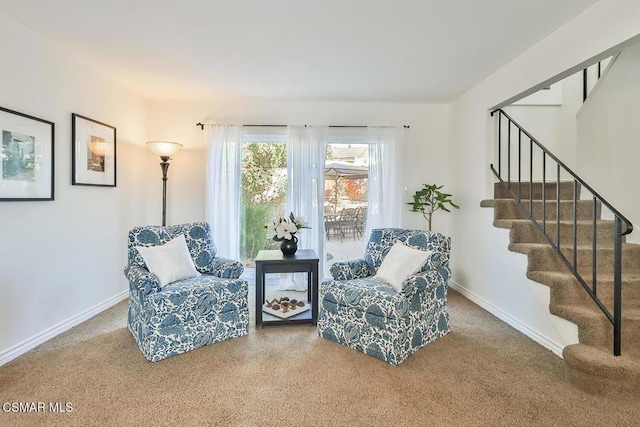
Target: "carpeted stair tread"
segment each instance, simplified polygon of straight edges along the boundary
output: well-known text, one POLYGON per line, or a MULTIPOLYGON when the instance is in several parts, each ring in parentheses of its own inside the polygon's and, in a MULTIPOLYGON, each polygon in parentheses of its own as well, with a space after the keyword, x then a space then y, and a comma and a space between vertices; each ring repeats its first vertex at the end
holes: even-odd
POLYGON ((567 280, 576 280, 573 274, 569 272, 556 271, 542 270, 537 271, 531 271, 527 272, 527 276, 529 279, 538 281, 545 280, 551 281, 552 280, 558 281, 567 280))
POLYGON ((614 356, 611 348, 578 344, 574 344, 564 348, 563 353, 563 357, 567 363, 574 368, 588 373, 594 375, 620 379, 625 381, 632 380, 638 381, 640 378, 640 359, 629 352, 622 351, 620 356, 614 356))
MULTIPOLYGON (((593 306, 594 302, 578 280, 572 273, 568 272, 541 270, 536 271, 527 271, 527 278, 547 286, 551 289, 551 295, 550 304, 555 306, 568 304, 575 305, 579 304, 584 305, 593 306)), ((623 313, 628 314, 632 314, 631 310, 637 314, 640 307, 640 279, 622 279, 622 303, 623 313)), ((598 278, 596 295, 605 306, 613 312, 613 276, 607 279, 603 277, 598 278)), ((586 280, 588 287, 592 289, 590 280, 586 280)))
MULTIPOLYGON (((595 319, 604 317, 604 315, 600 309, 594 304, 588 305, 557 305, 555 306, 559 312, 567 313, 571 313, 572 317, 576 316, 595 319)), ((640 320, 640 308, 630 308, 623 311, 623 318, 632 321, 636 321, 640 320)))
POLYGON ((480 204, 480 207, 492 208, 496 206, 500 199, 484 199, 486 200, 482 200, 480 204))
POLYGON ((606 317, 602 311, 595 305, 568 305, 564 304, 562 305, 554 305, 553 314, 560 315, 565 319, 574 321, 582 319, 597 320, 606 320, 606 317))
MULTIPOLYGON (((513 218, 506 218, 494 220, 493 225, 498 228, 511 228, 515 224, 532 224, 532 221, 529 219, 513 218)), ((615 221, 610 220, 596 220, 596 227, 600 227, 613 226, 615 221)), ((577 222, 578 226, 587 226, 591 227, 593 225, 593 221, 589 220, 578 220, 577 222)), ((554 220, 546 219, 546 227, 555 227, 558 221, 554 220)), ((565 220, 561 219, 560 224, 563 225, 573 225, 573 220, 565 220)), ((542 221, 538 221, 540 224, 542 227, 542 221)))
MULTIPOLYGON (((542 215, 543 205, 542 200, 533 200, 533 213, 529 207, 529 199, 522 200, 522 207, 519 207, 518 202, 512 198, 505 198, 501 199, 490 199, 481 201, 480 207, 495 208, 494 215, 494 219, 529 219, 530 215, 537 220, 542 220, 542 215)), ((577 216, 579 220, 593 220, 593 202, 590 200, 578 200, 575 207, 577 211, 577 216)), ((574 210, 574 204, 573 200, 560 200, 560 218, 573 218, 574 210)), ((557 216, 557 200, 545 202, 545 216, 547 220, 555 220, 557 216)), ((597 202, 596 211, 596 217, 600 219, 601 209, 601 204, 597 202)))
MULTIPOLYGON (((564 279, 575 279, 572 273, 568 272, 558 271, 538 270, 540 271, 534 271, 528 272, 527 276, 542 278, 546 277, 564 279)), ((634 286, 640 286, 640 274, 629 274, 623 276, 623 283, 627 283, 634 286)), ((598 282, 613 282, 615 275, 607 273, 607 274, 598 275, 598 282)))
MULTIPOLYGON (((557 187, 557 182, 547 182, 543 185, 543 183, 533 181, 530 186, 528 182, 522 183, 519 190, 517 182, 512 182, 510 189, 513 195, 510 192, 503 184, 498 182, 494 184, 494 198, 515 198, 514 195, 517 196, 519 191, 521 199, 529 199, 530 193, 535 201, 543 198, 543 186, 545 188, 544 195, 546 199, 556 199, 557 187)), ((560 181, 560 200, 574 199, 574 181, 560 181)), ((578 185, 578 195, 580 190, 580 185, 578 185)))
MULTIPOLYGON (((562 220, 558 222, 554 220, 547 220, 545 224, 539 220, 537 224, 528 219, 495 219, 493 225, 498 228, 510 229, 510 243, 547 243, 542 231, 544 227, 548 236, 553 242, 557 242, 558 224, 560 228, 560 241, 561 245, 573 245, 574 231, 577 232, 576 239, 579 244, 587 244, 591 245, 593 240, 593 221, 581 220, 576 222, 575 230, 573 221, 568 221, 562 220)), ((612 247, 614 243, 615 222, 606 220, 601 220, 596 222, 596 240, 599 247, 612 247)), ((626 242, 626 237, 622 236, 622 243, 626 242)))
MULTIPOLYGON (((533 206, 533 211, 529 208, 530 199, 523 199, 520 206, 516 200, 512 198, 502 198, 500 199, 491 199, 481 201, 480 207, 488 207, 495 208, 494 213, 494 219, 529 219, 530 216, 540 221, 542 218, 543 205, 545 208, 545 216, 547 220, 555 220, 557 216, 558 205, 556 200, 548 200, 543 204, 542 200, 532 200, 533 206)), ((560 219, 573 219, 575 208, 578 220, 593 220, 594 211, 592 200, 577 200, 574 207, 574 200, 560 200, 560 219)), ((602 204, 596 201, 596 218, 601 218, 602 204)))
MULTIPOLYGON (((640 286, 640 274, 636 273, 632 273, 628 274, 623 273, 623 281, 625 282, 629 282, 634 284, 640 286)), ((598 280, 607 281, 612 281, 614 280, 614 276, 611 272, 611 274, 606 274, 598 275, 598 280)))
MULTIPOLYGON (((527 242, 522 243, 515 243, 509 244, 509 249, 514 252, 527 253, 528 249, 543 248, 551 248, 547 243, 527 242)), ((640 245, 636 244, 623 243, 622 248, 623 252, 628 252, 635 256, 640 256, 640 245)), ((580 243, 575 246, 578 251, 591 252, 593 248, 591 244, 584 244, 580 243)), ((561 244, 560 249, 564 252, 573 250, 573 245, 565 244, 561 244)), ((596 250, 600 251, 601 250, 605 252, 613 252, 613 247, 605 246, 598 246, 596 250)))
MULTIPOLYGON (((602 311, 593 304, 571 305, 567 304, 555 305, 552 302, 549 307, 550 312, 555 315, 575 323, 578 327, 578 332, 580 343, 588 345, 608 345, 612 343, 613 335, 613 330, 612 325, 602 311)), ((628 354, 640 358, 640 344, 638 339, 640 328, 640 313, 637 308, 633 309, 623 309, 622 314, 622 344, 628 354)))
POLYGON ((530 250, 535 249, 545 249, 549 247, 549 245, 545 243, 512 243, 507 246, 510 251, 524 254, 528 254, 530 250))
MULTIPOLYGON (((498 198, 486 199, 482 201, 481 200, 481 207, 494 207, 494 205, 503 202, 510 202, 517 201, 511 197, 496 197, 498 198), (486 206, 482 206, 485 201, 487 204, 486 206)), ((573 204, 573 199, 570 200, 562 199, 559 202, 564 203, 573 204)), ((528 198, 522 198, 520 201, 528 206, 529 200, 528 198)), ((558 201, 554 199, 553 200, 547 199, 546 204, 554 204, 558 201)), ((541 203, 543 199, 533 199, 534 204, 537 203, 541 203)), ((578 202, 591 203, 591 200, 577 200, 578 202)))
MULTIPOLYGON (((567 280, 577 280, 571 272, 567 271, 536 270, 535 270, 527 272, 527 277, 533 280, 554 280, 558 281, 567 280)), ((622 279, 622 286, 636 287, 640 289, 640 274, 623 274, 622 279)), ((610 273, 604 273, 597 276, 597 285, 604 284, 613 283, 614 279, 614 275, 610 273)), ((590 284, 591 278, 586 278, 587 283, 590 284)))
MULTIPOLYGON (((560 271, 566 271, 565 266, 556 252, 550 245, 543 243, 510 243, 507 248, 513 252, 525 254, 528 256, 528 269, 533 270, 539 270, 544 269, 560 271)), ((640 245, 622 243, 622 261, 623 275, 630 274, 640 274, 640 245)), ((612 274, 614 265, 614 247, 598 247, 596 251, 597 274, 612 274)), ((593 257, 593 250, 591 245, 577 245, 577 270, 584 276, 590 277, 591 273, 593 257)), ((560 249, 565 258, 572 264, 574 251, 572 245, 561 245, 560 249)))
MULTIPOLYGON (((569 271, 534 270, 527 272, 527 278, 536 281, 540 283, 552 285, 556 284, 561 285, 567 283, 574 283, 579 285, 578 279, 569 271)), ((635 290, 634 294, 640 295, 640 278, 637 273, 636 274, 623 275, 621 283, 623 290, 635 290)), ((597 289, 603 292, 611 290, 613 286, 614 278, 613 274, 603 274, 597 276, 597 289)), ((587 285, 591 286, 591 277, 584 278, 587 285)))
POLYGON ((636 308, 625 309, 621 310, 623 311, 623 317, 625 320, 636 321, 640 321, 640 308, 636 307, 636 308))

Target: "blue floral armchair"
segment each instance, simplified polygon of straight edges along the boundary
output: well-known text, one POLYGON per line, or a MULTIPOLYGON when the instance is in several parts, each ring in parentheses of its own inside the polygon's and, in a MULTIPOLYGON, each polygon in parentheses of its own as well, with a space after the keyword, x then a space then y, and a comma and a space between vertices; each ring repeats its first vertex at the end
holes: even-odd
POLYGON ((128 314, 128 327, 145 357, 153 362, 206 345, 247 334, 249 321, 248 300, 248 286, 246 281, 238 279, 244 269, 242 263, 216 256, 216 249, 211 238, 210 226, 204 222, 163 227, 159 226, 134 227, 128 234, 128 264, 124 271, 130 285, 130 294, 128 314), (174 282, 161 289, 155 276, 147 270, 145 263, 135 246, 158 246, 168 242, 180 234, 184 235, 191 257, 200 276, 174 282))
POLYGON ((363 258, 334 263, 331 268, 332 280, 324 282, 319 289, 319 315, 317 326, 320 336, 347 346, 396 366, 421 347, 445 335, 450 331, 447 292, 449 276, 450 238, 434 232, 393 228, 373 230, 363 258), (383 280, 373 277, 389 251, 397 241, 416 249, 429 250, 431 254, 421 271, 405 279, 400 292, 383 280))

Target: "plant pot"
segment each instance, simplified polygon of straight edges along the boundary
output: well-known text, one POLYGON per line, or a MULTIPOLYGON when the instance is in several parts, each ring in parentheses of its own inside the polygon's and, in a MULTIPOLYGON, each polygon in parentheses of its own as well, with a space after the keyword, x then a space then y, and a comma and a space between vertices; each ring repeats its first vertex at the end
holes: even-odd
POLYGON ((294 255, 297 250, 297 245, 298 239, 294 236, 293 235, 291 240, 284 240, 281 242, 280 249, 284 256, 290 256, 294 255))

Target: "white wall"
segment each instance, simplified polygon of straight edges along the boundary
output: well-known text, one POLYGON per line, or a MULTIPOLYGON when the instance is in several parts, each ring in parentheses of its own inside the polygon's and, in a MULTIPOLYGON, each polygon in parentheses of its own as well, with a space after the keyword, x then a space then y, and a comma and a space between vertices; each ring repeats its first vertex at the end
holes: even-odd
MULTIPOLYGON (((451 190, 452 184, 450 175, 452 168, 449 159, 449 109, 448 105, 385 103, 345 103, 277 101, 236 99, 232 100, 189 101, 147 101, 148 112, 147 123, 150 138, 176 140, 185 144, 185 150, 176 156, 170 168, 168 222, 175 223, 204 219, 205 144, 203 131, 194 124, 198 122, 230 124, 317 124, 340 125, 409 125, 407 145, 404 150, 400 173, 403 177, 403 201, 409 202, 413 193, 425 183, 435 183, 445 185, 445 190, 451 190)), ((438 212, 434 217, 433 229, 447 235, 451 234, 451 216, 445 212, 438 212)), ((427 225, 421 214, 409 212, 403 206, 403 222, 404 226, 426 229, 427 225)))
POLYGON ((526 289, 530 284, 519 267, 511 262, 505 238, 503 251, 494 250, 492 240, 494 236, 490 218, 479 206, 481 199, 492 198, 493 177, 488 167, 493 160, 495 149, 489 110, 497 106, 504 106, 521 97, 577 71, 594 58, 609 56, 620 43, 631 43, 630 39, 640 34, 640 10, 637 0, 602 0, 591 8, 456 99, 451 105, 451 157, 456 163, 453 193, 464 208, 453 213, 454 223, 452 230, 455 243, 452 250, 453 280, 468 292, 484 302, 496 313, 500 312, 515 320, 512 324, 522 330, 534 331, 540 336, 562 343, 556 332, 547 326, 548 309, 542 302, 534 313, 529 307, 534 298, 526 289))
POLYGON ((55 201, 32 202, 0 202, 0 342, 0 365, 50 336, 70 326, 89 310, 103 303, 102 308, 125 296, 128 289, 122 270, 126 262, 126 233, 133 224, 146 223, 147 202, 144 198, 148 165, 146 149, 138 145, 145 142, 144 104, 139 97, 109 80, 99 72, 51 44, 36 33, 0 13, 0 52, 4 63, 0 70, 0 106, 55 122, 55 201), (117 127, 117 188, 71 186, 71 115, 72 111, 117 127))
POLYGON ((577 126, 576 115, 582 104, 582 72, 580 71, 562 80, 561 84, 562 90, 562 103, 558 105, 513 105, 503 108, 507 113, 542 144, 558 157, 571 169, 576 168, 576 154, 577 126))
MULTIPOLYGON (((555 96, 547 97, 553 101, 549 103, 544 102, 545 91, 541 90, 520 101, 503 108, 511 117, 544 146, 560 159, 566 166, 576 172, 578 167, 578 149, 577 116, 583 105, 583 70, 578 71, 551 86, 558 89, 559 95, 557 104, 555 96), (529 98, 534 103, 526 103, 529 98)), ((522 176, 529 178, 529 154, 528 138, 523 137, 522 176)), ((542 162, 542 155, 540 150, 534 149, 534 180, 542 180, 541 166, 542 162)), ((587 85, 589 93, 598 81, 597 64, 588 67, 587 85)), ((547 176, 549 180, 557 178, 556 164, 550 160, 547 164, 547 176)), ((512 180, 517 180, 516 164, 517 154, 513 150, 512 155, 512 180)), ((611 62, 611 57, 601 61, 601 72, 605 72, 607 65, 611 62)), ((570 179, 569 174, 563 174, 560 179, 570 179)), ((503 143, 503 156, 506 156, 506 148, 503 143)), ((512 137, 515 143, 516 133, 512 137)))
MULTIPOLYGON (((638 106, 640 102, 640 44, 636 44, 623 51, 592 93, 580 113, 578 120, 578 171, 591 186, 633 223, 640 227, 640 191, 636 188, 640 178, 638 163, 640 157, 640 114, 638 106)), ((629 241, 640 242, 640 233, 636 232, 630 236, 629 241)))

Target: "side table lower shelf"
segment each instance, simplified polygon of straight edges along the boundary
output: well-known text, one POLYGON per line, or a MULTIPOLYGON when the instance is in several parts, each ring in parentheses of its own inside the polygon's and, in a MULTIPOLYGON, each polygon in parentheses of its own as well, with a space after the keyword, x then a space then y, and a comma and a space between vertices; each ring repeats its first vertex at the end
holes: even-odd
POLYGON ((270 314, 280 319, 286 319, 290 318, 295 317, 307 311, 311 310, 311 302, 302 300, 300 301, 292 298, 290 303, 288 299, 282 302, 278 300, 273 301, 279 309, 277 310, 268 304, 264 304, 262 308, 263 317, 265 313, 270 314), (286 308, 282 307, 286 305, 286 308), (290 307, 294 306, 293 309, 290 307))
POLYGON ((262 315, 262 324, 281 324, 304 323, 311 323, 312 317, 312 310, 311 309, 307 310, 286 318, 282 318, 263 310, 262 315))
POLYGON ((280 250, 260 250, 255 260, 256 266, 256 327, 266 324, 272 325, 281 324, 311 323, 316 325, 318 312, 318 269, 319 259, 313 250, 300 250, 291 256, 284 256, 280 250), (305 302, 310 308, 300 313, 284 318, 268 313, 263 309, 265 301, 265 275, 271 273, 293 273, 300 272, 307 273, 307 298, 305 302))

